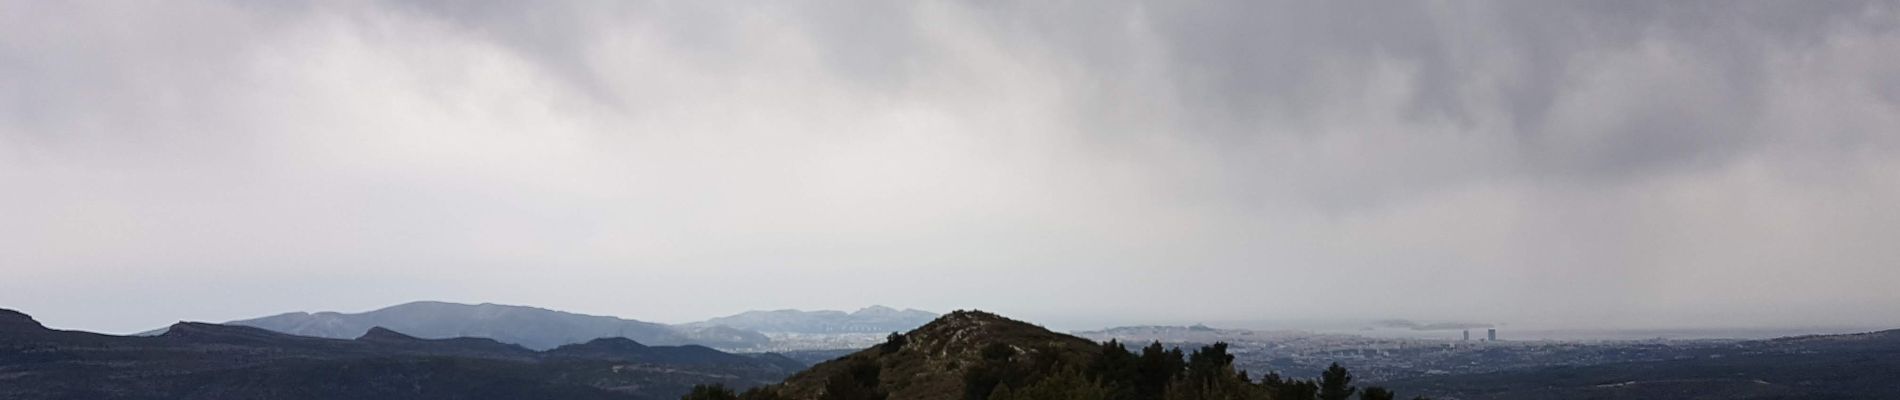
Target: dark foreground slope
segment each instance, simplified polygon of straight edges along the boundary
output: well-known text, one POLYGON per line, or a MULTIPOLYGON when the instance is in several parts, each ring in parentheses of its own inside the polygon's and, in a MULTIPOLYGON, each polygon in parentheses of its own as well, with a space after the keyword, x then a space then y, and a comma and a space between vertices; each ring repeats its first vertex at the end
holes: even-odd
POLYGON ((1900 329, 1863 334, 1798 337, 1738 343, 1733 350, 1701 352, 1675 360, 1605 364, 1588 366, 1536 368, 1481 374, 1418 378, 1389 382, 1407 393, 1419 393, 1446 400, 1509 399, 1900 399, 1900 329))
POLYGON ((696 384, 719 384, 741 388, 776 382, 797 368, 778 359, 733 355, 698 346, 645 346, 627 339, 603 339, 540 352, 483 338, 422 339, 374 327, 358 339, 348 340, 294 336, 251 327, 183 322, 154 337, 129 337, 47 329, 24 314, 0 308, 0 399, 543 399, 675 399, 696 384))

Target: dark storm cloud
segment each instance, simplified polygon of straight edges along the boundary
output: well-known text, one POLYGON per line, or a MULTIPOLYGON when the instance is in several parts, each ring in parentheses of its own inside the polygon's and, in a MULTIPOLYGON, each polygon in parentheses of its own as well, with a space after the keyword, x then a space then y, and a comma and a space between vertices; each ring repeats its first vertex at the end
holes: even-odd
POLYGON ((1789 324, 1894 323, 1864 313, 1900 311, 1900 299, 1881 286, 1899 280, 1900 252, 1883 245, 1900 227, 1900 16, 1891 2, 1796 2, 816 2, 812 3, 412 1, 233 3, 212 1, 157 4, 16 3, 0 11, 0 218, 0 264, 22 278, 0 283, 0 301, 55 321, 133 331, 180 318, 217 319, 309 308, 364 308, 420 298, 523 303, 644 318, 689 320, 745 308, 848 308, 882 302, 936 309, 983 307, 1047 317, 1242 319, 1334 315, 1553 324, 1789 324), (706 298, 679 281, 716 282, 745 297, 706 298), (99 293, 91 304, 66 304, 64 293, 99 293), (1124 293, 1157 289, 1177 296, 1134 299, 1124 293))

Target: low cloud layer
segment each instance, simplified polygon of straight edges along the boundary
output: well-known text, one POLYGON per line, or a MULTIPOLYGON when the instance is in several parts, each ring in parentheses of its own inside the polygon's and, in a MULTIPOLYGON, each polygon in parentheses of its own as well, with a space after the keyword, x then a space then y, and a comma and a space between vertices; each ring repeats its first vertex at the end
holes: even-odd
POLYGON ((296 310, 362 310, 414 299, 513 303, 661 321, 685 321, 750 309, 859 307, 871 303, 934 309, 982 308, 1053 323, 1409 317, 1557 327, 1900 325, 1900 122, 1900 9, 1888 2, 1269 2, 805 3, 390 1, 252 3, 187 1, 158 3, 16 2, 0 8, 0 271, 0 306, 31 312, 52 326, 130 332, 184 319, 219 320, 296 310))

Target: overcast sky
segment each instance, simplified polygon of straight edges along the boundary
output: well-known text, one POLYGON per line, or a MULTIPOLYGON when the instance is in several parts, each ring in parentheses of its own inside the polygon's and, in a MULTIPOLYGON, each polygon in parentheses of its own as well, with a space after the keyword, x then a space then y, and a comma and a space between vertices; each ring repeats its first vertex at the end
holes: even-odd
POLYGON ((1564 327, 1900 326, 1900 4, 1820 1, 1608 1, 988 2, 52 1, 0 0, 0 307, 22 310, 55 327, 131 333, 185 319, 218 321, 300 310, 360 311, 418 299, 519 304, 678 323, 755 308, 853 309, 873 303, 937 311, 976 307, 1053 325, 1321 318, 1411 318, 1564 327))

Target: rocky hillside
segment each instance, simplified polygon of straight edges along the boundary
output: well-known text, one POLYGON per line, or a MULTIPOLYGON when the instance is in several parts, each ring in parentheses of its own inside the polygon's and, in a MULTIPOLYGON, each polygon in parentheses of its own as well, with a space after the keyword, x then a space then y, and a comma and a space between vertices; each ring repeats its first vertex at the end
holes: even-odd
POLYGON ((1098 345, 1086 339, 1054 332, 1035 325, 980 311, 956 311, 883 344, 817 365, 790 378, 776 390, 781 394, 792 399, 818 399, 828 390, 838 390, 855 382, 866 389, 887 394, 892 399, 946 400, 963 399, 968 375, 1000 363, 1086 365, 1099 350, 1098 345))

